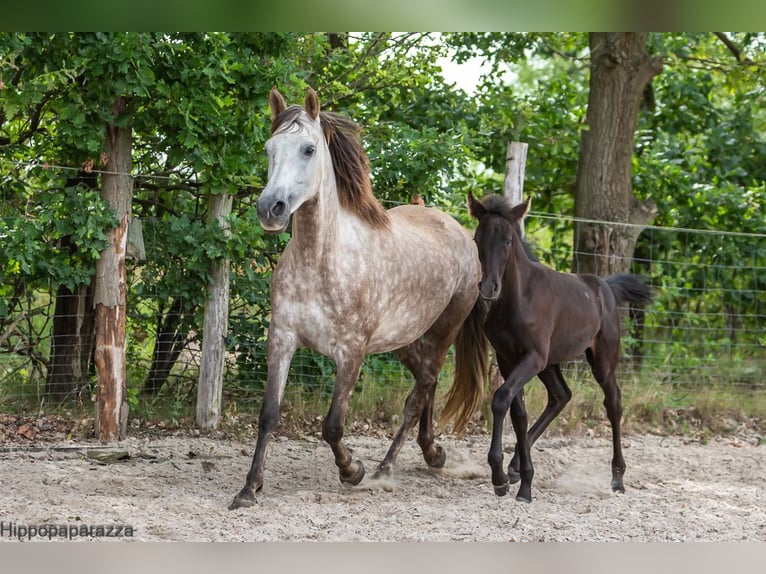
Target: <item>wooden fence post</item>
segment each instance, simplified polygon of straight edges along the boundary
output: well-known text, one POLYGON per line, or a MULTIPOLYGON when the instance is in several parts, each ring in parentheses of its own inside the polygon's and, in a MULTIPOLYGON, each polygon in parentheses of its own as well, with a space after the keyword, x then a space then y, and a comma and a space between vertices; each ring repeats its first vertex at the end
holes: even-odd
MULTIPOLYGON (((224 258, 211 262, 211 278, 208 288, 204 320, 201 363, 200 367, 196 411, 196 427, 203 429, 216 429, 220 421, 226 345, 225 339, 228 328, 229 286, 229 259, 224 258)), ((232 211, 232 197, 229 193, 212 194, 209 201, 208 218, 210 222, 217 221, 227 236, 231 233, 226 219, 232 211)))

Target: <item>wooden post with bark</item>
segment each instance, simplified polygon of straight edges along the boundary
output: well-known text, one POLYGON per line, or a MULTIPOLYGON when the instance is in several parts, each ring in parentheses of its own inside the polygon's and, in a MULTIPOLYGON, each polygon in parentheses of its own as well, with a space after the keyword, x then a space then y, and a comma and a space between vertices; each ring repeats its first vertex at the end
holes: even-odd
POLYGON ((118 97, 112 108, 114 121, 106 125, 106 152, 107 164, 102 175, 102 196, 114 212, 118 223, 109 233, 109 246, 102 252, 97 264, 93 299, 95 314, 95 348, 94 355, 98 378, 95 419, 96 435, 102 442, 111 442, 124 438, 126 433, 128 410, 126 378, 126 310, 127 296, 125 259, 132 198, 131 155, 132 128, 119 125, 119 121, 129 102, 128 98, 118 97))
MULTIPOLYGON (((220 421, 226 345, 225 339, 228 328, 229 288, 229 259, 211 260, 211 276, 205 308, 201 361, 198 387, 196 413, 196 427, 203 429, 216 429, 220 421)), ((210 222, 217 221, 227 236, 231 233, 226 219, 231 212, 232 204, 232 196, 226 193, 212 194, 209 201, 208 216, 210 222)))

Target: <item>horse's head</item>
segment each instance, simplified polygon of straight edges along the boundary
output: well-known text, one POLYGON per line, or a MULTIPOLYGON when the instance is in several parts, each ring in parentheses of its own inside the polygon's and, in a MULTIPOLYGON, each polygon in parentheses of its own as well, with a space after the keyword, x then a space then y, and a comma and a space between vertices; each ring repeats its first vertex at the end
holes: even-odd
POLYGON ((514 242, 521 241, 521 237, 518 231, 518 225, 530 208, 530 199, 516 206, 512 207, 505 197, 497 195, 487 196, 480 201, 474 198, 469 190, 468 197, 469 213, 479 221, 474 237, 477 247, 482 269, 482 277, 479 285, 480 295, 484 300, 494 301, 500 297, 503 276, 507 268, 512 262, 514 242))
POLYGON ((257 201, 257 214, 265 232, 278 233, 285 230, 293 213, 304 203, 317 194, 329 158, 326 141, 320 123, 320 108, 316 92, 309 87, 303 109, 298 106, 287 107, 282 96, 275 87, 271 91, 269 100, 272 116, 271 136, 265 145, 269 160, 268 183, 257 201))

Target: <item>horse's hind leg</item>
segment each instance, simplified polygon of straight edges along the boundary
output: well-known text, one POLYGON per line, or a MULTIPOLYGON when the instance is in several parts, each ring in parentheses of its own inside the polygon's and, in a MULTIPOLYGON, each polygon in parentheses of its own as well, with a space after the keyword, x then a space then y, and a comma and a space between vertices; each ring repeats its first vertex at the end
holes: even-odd
MULTIPOLYGON (((572 395, 558 365, 549 365, 537 375, 545 385, 547 392, 547 403, 545 408, 528 432, 528 439, 531 448, 537 440, 570 400, 572 395)), ((520 480, 518 442, 513 456, 508 467, 509 483, 514 484, 520 480)))
POLYGON ((448 349, 449 344, 435 345, 426 333, 424 338, 396 351, 396 355, 407 368, 412 372, 415 379, 415 386, 406 399, 402 422, 387 453, 376 472, 376 477, 390 474, 409 431, 414 427, 416 420, 420 421, 418 439, 426 463, 433 468, 442 468, 446 460, 446 455, 441 447, 434 445, 434 438, 432 420, 435 390, 439 373, 448 349))
POLYGON ((351 393, 358 379, 363 359, 363 353, 359 353, 342 360, 336 361, 337 369, 336 379, 331 406, 323 424, 322 436, 331 448, 335 457, 335 462, 339 469, 339 477, 341 482, 356 486, 363 479, 365 472, 363 464, 359 460, 353 461, 351 452, 343 443, 344 425, 351 393))
POLYGON ((586 352, 586 356, 591 366, 594 376, 604 392, 604 404, 612 430, 613 456, 611 464, 612 474, 611 487, 614 492, 624 492, 623 476, 627 467, 623 458, 621 443, 621 421, 622 413, 621 390, 617 384, 615 375, 618 359, 619 339, 616 344, 608 345, 600 341, 603 347, 595 352, 590 349, 586 352))

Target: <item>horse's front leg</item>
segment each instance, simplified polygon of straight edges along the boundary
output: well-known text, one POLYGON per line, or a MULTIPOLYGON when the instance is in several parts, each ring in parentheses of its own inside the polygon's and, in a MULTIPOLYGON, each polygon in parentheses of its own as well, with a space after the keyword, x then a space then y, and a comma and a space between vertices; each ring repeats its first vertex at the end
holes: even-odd
POLYGON ((358 379, 364 355, 362 351, 355 355, 336 360, 337 372, 332 401, 328 414, 324 420, 322 434, 323 438, 330 446, 335 457, 335 462, 339 469, 340 482, 352 485, 358 485, 364 477, 365 470, 361 461, 352 459, 351 451, 343 444, 342 440, 349 399, 358 379))
POLYGON ((280 404, 283 396, 290 364, 296 349, 296 338, 290 333, 281 333, 277 328, 272 328, 269 332, 267 347, 267 363, 268 373, 263 403, 259 419, 259 432, 251 467, 247 475, 245 485, 229 506, 230 510, 255 504, 255 494, 262 489, 266 451, 268 443, 278 423, 280 414, 280 404))

